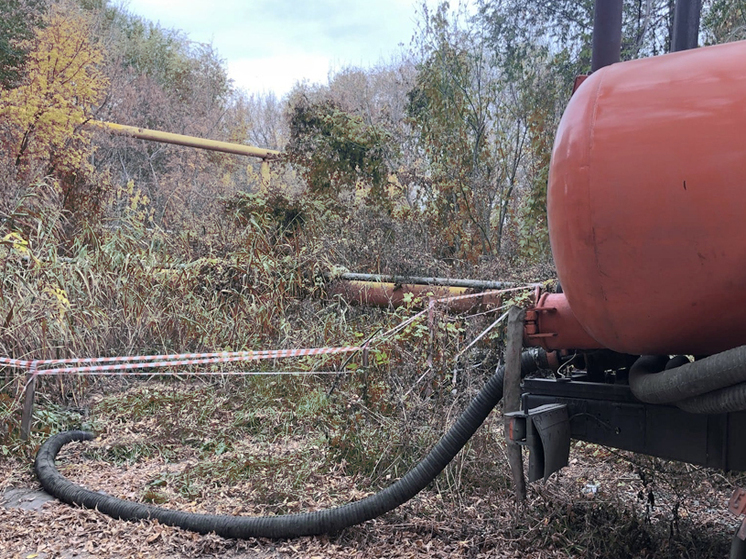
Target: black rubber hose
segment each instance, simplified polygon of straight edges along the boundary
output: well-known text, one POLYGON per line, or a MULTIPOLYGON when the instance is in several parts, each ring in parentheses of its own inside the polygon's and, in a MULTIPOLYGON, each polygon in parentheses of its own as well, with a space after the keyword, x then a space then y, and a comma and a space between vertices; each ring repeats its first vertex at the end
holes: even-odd
POLYGON ((691 363, 687 356, 681 355, 677 355, 670 359, 669 359, 664 368, 664 370, 668 370, 676 368, 691 363))
MULTIPOLYGON (((82 431, 68 431, 53 436, 42 445, 35 462, 35 472, 46 491, 64 502, 98 510, 112 517, 125 520, 156 519, 161 523, 201 533, 215 533, 226 538, 246 538, 255 537, 284 538, 332 533, 377 517, 399 506, 410 499, 432 482, 468 441, 501 399, 503 392, 504 367, 500 367, 450 429, 423 460, 398 481, 380 492, 361 500, 338 507, 314 512, 275 516, 250 517, 188 513, 127 501, 85 489, 65 479, 55 467, 55 458, 62 446, 72 441, 91 440, 94 434, 82 431)), ((523 374, 530 372, 524 369, 523 374)))
POLYGON ((746 346, 742 346, 670 369, 662 371, 668 359, 664 356, 641 356, 630 369, 629 382, 633 394, 640 400, 647 403, 658 404, 676 403, 718 390, 746 382, 746 346))
POLYGON ((717 414, 735 412, 746 410, 746 383, 742 383, 734 386, 714 391, 676 403, 679 408, 690 413, 717 414))
POLYGON ((746 346, 742 346, 692 362, 685 361, 679 358, 668 360, 667 356, 641 356, 630 369, 629 382, 633 394, 641 401, 654 404, 674 404, 681 409, 690 413, 719 414, 746 410, 746 346))

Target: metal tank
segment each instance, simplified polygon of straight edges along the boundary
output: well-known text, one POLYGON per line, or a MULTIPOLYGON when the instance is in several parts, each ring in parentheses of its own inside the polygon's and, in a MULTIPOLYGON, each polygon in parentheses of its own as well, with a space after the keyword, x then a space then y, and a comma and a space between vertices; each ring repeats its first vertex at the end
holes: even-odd
POLYGON ((570 307, 585 331, 602 346, 626 354, 710 354, 746 344, 746 130, 746 42, 737 42, 616 64, 602 68, 586 79, 572 97, 558 129, 552 156, 548 192, 548 215, 551 244, 559 277, 570 307))

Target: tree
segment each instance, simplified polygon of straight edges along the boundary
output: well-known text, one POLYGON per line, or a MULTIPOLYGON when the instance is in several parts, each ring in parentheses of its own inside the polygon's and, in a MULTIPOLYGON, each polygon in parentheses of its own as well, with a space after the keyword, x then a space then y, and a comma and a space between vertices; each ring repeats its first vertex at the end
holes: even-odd
MULTIPOLYGON (((546 24, 528 9, 508 0, 481 6, 476 15, 451 11, 447 3, 441 3, 433 14, 423 7, 423 23, 416 40, 420 53, 416 82, 409 94, 409 121, 418 139, 419 163, 412 171, 416 191, 434 229, 448 241, 454 254, 473 261, 483 255, 492 257, 517 251, 537 259, 548 254, 545 212, 546 202, 546 181, 553 136, 562 110, 570 94, 576 59, 571 57, 568 48, 553 52, 553 43, 542 35, 546 24)), ((556 32, 574 40, 581 31, 569 26, 556 32)))
MULTIPOLYGON (((421 53, 415 87, 410 92, 408 110, 411 124, 419 137, 423 166, 416 172, 420 176, 418 188, 421 200, 432 222, 432 227, 445 237, 455 255, 472 260, 482 255, 494 256, 501 253, 505 229, 516 194, 522 187, 530 139, 529 112, 525 75, 535 72, 530 65, 520 66, 497 50, 491 39, 486 18, 462 13, 452 14, 444 1, 432 15, 424 8, 422 29, 417 39, 421 53)), ((528 62, 529 56, 520 59, 528 62)))
POLYGON ((402 54, 390 62, 366 69, 351 66, 342 69, 330 78, 328 87, 300 88, 296 95, 291 97, 291 106, 294 99, 304 98, 308 104, 333 104, 336 108, 364 126, 380 130, 386 137, 387 148, 382 153, 384 165, 389 172, 387 187, 389 201, 393 202, 393 211, 401 217, 409 212, 415 202, 406 186, 409 167, 416 158, 411 130, 406 120, 407 95, 414 83, 415 67, 408 54, 402 54))
POLYGON ((338 201, 344 201, 344 196, 361 195, 369 205, 388 210, 392 208, 392 201, 388 194, 389 172, 386 161, 392 148, 388 132, 379 126, 365 123, 361 117, 342 110, 332 100, 313 103, 301 95, 292 107, 290 115, 290 138, 286 150, 290 162, 300 167, 311 192, 338 201))
MULTIPOLYGON (((95 24, 96 32, 106 49, 103 71, 113 85, 97 113, 97 119, 214 139, 246 141, 236 136, 234 124, 225 116, 233 100, 230 82, 222 61, 211 45, 193 42, 183 32, 167 29, 129 13, 109 0, 76 0, 84 6, 95 24)), ((148 197, 155 222, 168 228, 175 229, 223 211, 220 197, 231 194, 245 183, 245 158, 137 140, 100 133, 95 136, 97 148, 95 163, 98 172, 110 174, 112 182, 122 187, 132 181, 148 197)))
POLYGON ((106 92, 107 81, 98 68, 104 56, 91 39, 90 19, 68 3, 60 3, 52 8, 43 20, 44 25, 34 31, 33 38, 18 44, 27 53, 24 74, 19 85, 13 89, 1 88, 0 93, 0 147, 15 167, 19 177, 30 184, 46 175, 53 175, 62 191, 67 207, 73 209, 81 200, 74 197, 83 195, 87 176, 94 170, 89 159, 92 153, 90 133, 82 127, 90 118, 106 92))
POLYGON ((44 6, 44 0, 6 0, 0 4, 0 88, 11 89, 19 84, 22 74, 22 70, 26 54, 24 46, 33 36, 33 30, 41 24, 41 17, 44 6))
POLYGON ((491 164, 492 154, 488 141, 490 112, 494 106, 496 93, 489 75, 491 68, 476 34, 460 25, 457 18, 452 22, 449 16, 449 5, 443 2, 431 16, 425 8, 423 28, 418 38, 421 54, 415 85, 409 94, 408 115, 411 123, 419 135, 426 168, 419 172, 428 179, 420 181, 420 199, 437 230, 442 234, 458 256, 471 257, 494 252, 490 220, 496 194, 491 184, 493 168, 491 164))
POLYGON ((746 39, 746 0, 706 0, 703 4, 702 25, 704 44, 715 44, 746 39))
MULTIPOLYGON (((500 0, 496 2, 487 2, 483 0, 480 4, 480 12, 490 27, 493 40, 502 44, 502 51, 508 58, 521 59, 532 46, 539 44, 548 48, 553 56, 562 55, 574 68, 574 75, 590 72, 594 7, 594 0, 536 0, 528 3, 518 0, 500 0)), ((673 29, 673 21, 675 2, 671 0, 649 0, 634 2, 623 2, 621 60, 628 60, 670 52, 673 29)), ((737 2, 741 0, 711 0, 715 5, 719 2, 737 2)))

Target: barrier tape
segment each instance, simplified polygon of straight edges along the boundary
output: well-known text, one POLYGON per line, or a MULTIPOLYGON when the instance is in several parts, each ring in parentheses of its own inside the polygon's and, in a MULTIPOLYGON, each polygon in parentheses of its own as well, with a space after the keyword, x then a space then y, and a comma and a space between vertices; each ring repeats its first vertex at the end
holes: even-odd
MULTIPOLYGON (((195 371, 186 373, 175 371, 165 371, 157 373, 158 376, 181 376, 185 375, 194 376, 274 376, 279 375, 294 376, 333 375, 351 374, 352 370, 343 370, 339 371, 195 371)), ((100 372, 94 372, 78 373, 72 372, 69 374, 84 374, 87 376, 115 376, 123 374, 117 371, 102 371, 100 372)), ((156 373, 144 371, 131 371, 126 374, 136 376, 150 376, 156 373)))
POLYGON ((497 295, 505 293, 519 291, 529 289, 535 289, 536 286, 541 284, 528 284, 528 285, 517 287, 498 290, 493 290, 463 295, 446 297, 447 298, 439 298, 433 297, 432 299, 436 304, 438 303, 475 298, 491 295, 497 295))
POLYGON ((29 368, 32 361, 39 366, 48 365, 127 362, 140 361, 157 361, 180 360, 218 358, 239 360, 243 357, 247 360, 255 360, 313 355, 329 353, 351 352, 359 350, 363 347, 349 346, 348 347, 334 348, 289 349, 281 350, 252 350, 232 352, 195 353, 179 354, 169 354, 145 356, 124 356, 89 358, 77 358, 34 360, 19 360, 0 357, 0 365, 5 365, 29 368))
MULTIPOLYGON (((417 313, 403 322, 387 331, 375 337, 370 341, 381 339, 397 333, 405 328, 413 322, 431 312, 433 307, 437 304, 458 300, 462 300, 487 296, 492 295, 497 295, 509 292, 531 289, 535 288, 537 284, 530 284, 525 286, 510 288, 499 290, 493 290, 457 296, 441 297, 431 297, 427 308, 417 313)), ((492 310, 499 310, 503 308, 502 306, 492 310)))
POLYGON ((366 345, 338 347, 251 351, 236 352, 175 354, 156 356, 138 356, 103 358, 92 358, 26 361, 4 358, 0 358, 0 365, 4 364, 29 370, 34 376, 60 374, 97 374, 107 372, 115 372, 120 375, 122 371, 133 371, 139 369, 164 368, 168 367, 213 364, 270 359, 276 359, 357 352, 366 349, 366 345), (68 366, 44 369, 39 369, 39 365, 67 365, 83 363, 103 363, 108 364, 72 367, 68 366))
MULTIPOLYGON (((0 357, 0 366, 8 366, 27 369, 33 377, 40 375, 67 374, 106 374, 115 375, 123 373, 141 375, 154 374, 147 372, 139 372, 140 369, 164 368, 182 366, 201 365, 270 359, 277 359, 367 351, 371 342, 380 340, 398 332, 427 313, 427 309, 418 313, 382 334, 374 337, 361 346, 327 347, 317 348, 269 350, 151 355, 152 356, 127 356, 30 360, 22 360, 0 357), (39 368, 45 366, 57 366, 50 368, 39 368)), ((463 295, 437 298, 431 298, 430 305, 452 301, 488 296, 534 288, 534 284, 523 286, 463 295)), ((271 373, 190 372, 186 374, 297 374, 295 373, 271 373)), ((312 374, 339 374, 338 372, 312 374)))

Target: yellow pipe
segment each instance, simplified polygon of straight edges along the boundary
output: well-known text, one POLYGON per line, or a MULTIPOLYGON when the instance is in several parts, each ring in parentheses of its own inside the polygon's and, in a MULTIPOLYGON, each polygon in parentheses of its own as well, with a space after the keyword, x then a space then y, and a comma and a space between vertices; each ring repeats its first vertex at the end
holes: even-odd
POLYGON ((91 120, 89 124, 103 128, 117 135, 131 136, 135 138, 209 150, 233 154, 260 158, 266 161, 279 156, 281 152, 274 150, 239 144, 206 139, 190 136, 165 132, 101 121, 91 120))

